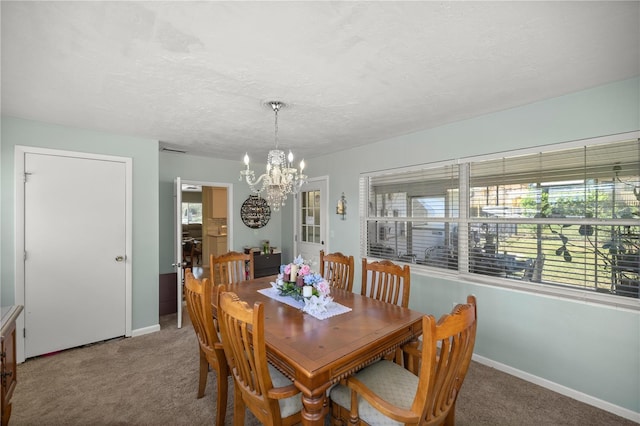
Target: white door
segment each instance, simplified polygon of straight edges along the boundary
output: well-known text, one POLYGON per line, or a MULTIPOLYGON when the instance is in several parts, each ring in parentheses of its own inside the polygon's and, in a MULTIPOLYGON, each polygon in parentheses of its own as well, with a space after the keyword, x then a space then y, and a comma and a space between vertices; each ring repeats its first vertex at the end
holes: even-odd
POLYGON ((310 180, 301 188, 296 198, 295 206, 296 212, 295 251, 294 255, 301 255, 305 260, 309 262, 314 270, 318 270, 319 266, 319 258, 320 250, 327 250, 326 241, 326 236, 328 225, 327 193, 328 182, 326 177, 310 180))
POLYGON ((175 240, 175 261, 172 266, 176 269, 177 303, 177 328, 181 328, 182 324, 182 318, 183 284, 182 286, 184 269, 182 247, 182 181, 180 177, 176 177, 174 184, 174 196, 175 204, 174 208, 175 240))
POLYGON ((26 152, 24 156, 24 264, 25 354, 26 358, 129 334, 131 325, 127 323, 128 298, 127 265, 130 261, 127 257, 127 202, 128 170, 130 163, 93 158, 82 158, 70 155, 26 152))

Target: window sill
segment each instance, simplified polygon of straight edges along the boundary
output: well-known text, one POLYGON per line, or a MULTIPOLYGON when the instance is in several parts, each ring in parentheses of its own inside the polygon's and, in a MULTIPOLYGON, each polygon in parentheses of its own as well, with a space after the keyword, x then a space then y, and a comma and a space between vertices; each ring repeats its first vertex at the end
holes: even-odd
POLYGON ((568 288, 525 281, 510 280, 505 278, 484 276, 477 274, 461 273, 457 271, 438 269, 416 264, 409 264, 411 268, 411 273, 417 275, 428 277, 434 277, 481 285, 496 288, 501 288, 544 296, 555 297, 590 304, 606 306, 618 309, 624 309, 636 312, 640 312, 640 299, 568 288))

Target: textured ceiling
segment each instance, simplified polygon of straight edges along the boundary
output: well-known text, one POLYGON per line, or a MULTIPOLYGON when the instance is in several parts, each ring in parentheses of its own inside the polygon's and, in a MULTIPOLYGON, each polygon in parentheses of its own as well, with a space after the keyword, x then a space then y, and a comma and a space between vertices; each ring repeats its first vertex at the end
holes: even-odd
POLYGON ((1 2, 2 114, 159 140, 163 146, 239 161, 247 150, 254 160, 266 160, 266 151, 274 146, 274 115, 263 103, 277 99, 289 104, 279 115, 280 146, 306 158, 372 142, 640 75, 640 2, 398 2, 55 2, 1 2))

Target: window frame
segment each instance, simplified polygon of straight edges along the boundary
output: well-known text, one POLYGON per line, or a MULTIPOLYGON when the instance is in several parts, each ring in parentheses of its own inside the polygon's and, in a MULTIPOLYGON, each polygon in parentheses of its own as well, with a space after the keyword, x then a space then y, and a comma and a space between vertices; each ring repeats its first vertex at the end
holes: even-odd
MULTIPOLYGON (((371 222, 383 220, 391 222, 424 222, 424 217, 383 217, 371 215, 369 206, 370 180, 383 175, 417 172, 454 164, 459 166, 458 175, 459 182, 458 191, 458 217, 436 218, 434 222, 445 222, 458 225, 457 269, 447 269, 418 264, 409 260, 403 261, 395 258, 397 263, 409 263, 414 274, 460 280, 495 287, 501 287, 515 290, 590 302, 640 311, 640 298, 627 297, 614 294, 601 293, 588 289, 561 286, 540 282, 536 283, 480 274, 469 271, 469 225, 478 222, 478 218, 471 216, 469 207, 471 202, 470 185, 470 165, 477 162, 505 158, 614 143, 636 139, 640 144, 640 131, 624 133, 528 148, 423 164, 384 170, 364 172, 360 174, 359 186, 360 194, 360 255, 372 259, 384 259, 369 254, 368 227, 371 222)), ((640 226, 640 219, 603 219, 598 221, 606 225, 640 226)), ((593 220, 574 218, 554 218, 552 223, 579 225, 593 224, 593 220)), ((549 218, 518 218, 518 223, 550 225, 549 218)), ((513 224, 515 220, 496 217, 482 219, 482 221, 497 225, 513 224)), ((407 197, 409 204, 412 197, 407 197)))

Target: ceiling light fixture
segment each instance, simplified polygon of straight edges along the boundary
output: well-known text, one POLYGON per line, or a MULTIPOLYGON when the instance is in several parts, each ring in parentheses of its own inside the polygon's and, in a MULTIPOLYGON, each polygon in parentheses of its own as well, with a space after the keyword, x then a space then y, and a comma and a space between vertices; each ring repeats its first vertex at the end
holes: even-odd
POLYGON ((305 165, 303 159, 299 165, 299 170, 292 167, 293 159, 293 155, 290 150, 285 162, 285 153, 278 148, 278 111, 286 105, 279 101, 270 101, 265 104, 271 107, 275 114, 275 149, 269 151, 267 159, 266 172, 255 179, 255 172, 249 168, 249 157, 247 152, 244 157, 244 162, 246 169, 240 172, 240 181, 244 177, 251 191, 257 194, 266 191, 265 199, 272 210, 277 212, 284 204, 289 193, 297 194, 302 185, 306 184, 307 178, 303 173, 305 165))

